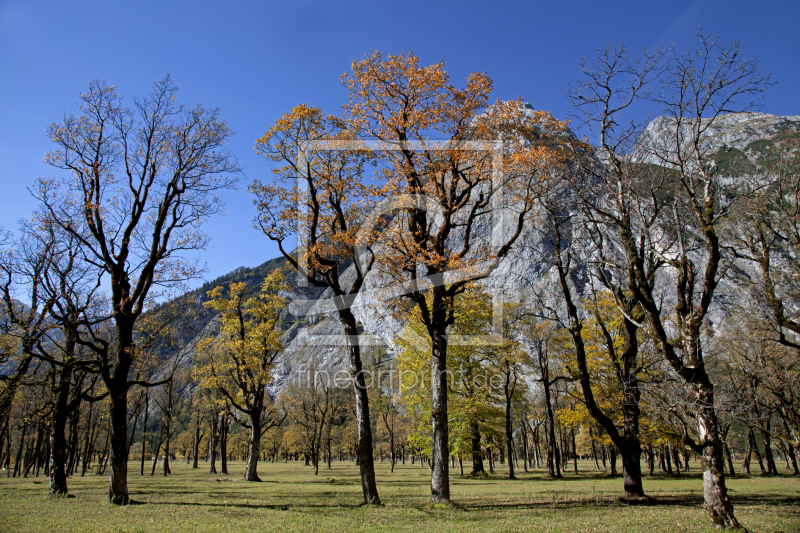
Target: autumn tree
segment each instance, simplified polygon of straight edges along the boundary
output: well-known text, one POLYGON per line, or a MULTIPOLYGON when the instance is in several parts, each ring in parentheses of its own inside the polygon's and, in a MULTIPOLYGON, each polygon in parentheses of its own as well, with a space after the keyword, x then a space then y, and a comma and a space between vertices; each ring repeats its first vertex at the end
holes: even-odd
POLYGON ((373 396, 373 412, 378 416, 378 434, 383 436, 388 443, 388 453, 390 461, 390 472, 394 472, 394 468, 397 460, 397 448, 399 443, 398 434, 400 434, 403 421, 403 414, 401 413, 399 395, 400 391, 399 382, 396 375, 396 365, 394 360, 377 361, 375 366, 372 370, 373 374, 378 376, 375 385, 375 392, 373 396))
POLYGON ((67 494, 66 457, 67 453, 66 426, 70 413, 79 407, 82 400, 95 401, 105 396, 93 397, 89 393, 98 377, 98 365, 87 353, 86 349, 79 344, 79 338, 87 333, 84 324, 105 318, 104 307, 100 298, 100 271, 82 259, 81 247, 73 236, 64 234, 45 219, 39 223, 31 223, 22 228, 29 246, 33 245, 41 249, 51 249, 47 267, 39 273, 40 290, 51 303, 48 310, 49 319, 54 326, 46 335, 46 341, 38 343, 32 355, 50 365, 52 374, 51 391, 54 397, 51 414, 49 475, 50 474, 50 494, 67 494), (81 390, 88 376, 89 385, 86 390, 81 390))
POLYGON ((454 324, 453 301, 470 280, 488 276, 510 249, 522 231, 526 215, 533 206, 539 172, 555 162, 557 154, 544 143, 547 136, 563 130, 563 125, 544 112, 526 111, 519 100, 487 106, 492 83, 487 74, 471 74, 462 90, 452 85, 442 63, 423 67, 414 53, 384 56, 376 51, 364 59, 353 63, 352 72, 341 77, 350 94, 346 112, 361 136, 376 139, 386 148, 380 152, 389 210, 397 210, 384 234, 385 244, 380 255, 382 275, 403 287, 403 291, 421 310, 421 317, 431 340, 432 406, 431 417, 433 434, 431 491, 433 503, 450 502, 448 456, 447 329, 454 324), (510 222, 498 224, 494 242, 477 234, 479 224, 501 214, 510 222), (457 270, 470 274, 447 281, 448 272, 457 270))
MULTIPOLYGON (((478 347, 481 358, 486 362, 486 367, 491 367, 499 378, 499 387, 502 392, 500 399, 503 408, 506 452, 508 457, 509 479, 516 479, 514 463, 514 410, 526 389, 525 378, 525 368, 530 361, 522 346, 517 340, 520 336, 520 328, 523 316, 522 308, 518 305, 505 305, 501 322, 503 341, 496 343, 489 343, 478 347)), ((491 329, 486 328, 485 335, 491 334, 491 329)))
POLYGON ((21 358, 14 373, 5 377, 8 385, 5 391, 10 399, 33 359, 37 367, 43 363, 49 368, 47 379, 38 378, 48 385, 49 393, 42 408, 48 428, 50 492, 54 494, 67 494, 66 458, 68 449, 65 431, 68 418, 80 405, 83 400, 96 401, 83 387, 89 374, 95 374, 88 380, 92 389, 97 378, 97 365, 87 357, 77 342, 84 321, 96 318, 95 310, 99 307, 95 297, 99 290, 99 276, 96 269, 82 260, 80 246, 43 217, 38 219, 23 221, 20 225, 20 236, 15 242, 14 251, 6 255, 1 268, 5 278, 2 292, 7 322, 12 328, 6 335, 17 340, 13 345, 21 347, 21 358), (14 293, 33 304, 27 309, 16 300, 14 293))
POLYGON ((310 366, 299 382, 291 384, 282 395, 282 406, 293 427, 289 430, 295 433, 295 443, 311 462, 314 469, 314 475, 318 475, 322 446, 326 431, 335 416, 335 412, 341 405, 336 396, 337 389, 329 377, 318 373, 316 366, 310 366))
MULTIPOLYGON (((480 337, 488 337, 492 332, 492 305, 485 292, 476 287, 469 287, 454 299, 454 313, 459 316, 449 334, 475 338, 474 342, 451 345, 448 351, 448 406, 449 446, 453 451, 472 455, 472 476, 485 476, 483 444, 487 435, 499 433, 503 416, 501 402, 503 377, 486 360, 486 344, 480 337)), ((395 342, 400 353, 398 366, 400 403, 411 420, 410 441, 428 456, 432 450, 432 436, 430 419, 433 400, 430 367, 430 339, 417 307, 407 300, 401 300, 397 305, 407 316, 407 324, 395 342)))
POLYGON ((42 289, 43 274, 50 268, 50 263, 56 243, 48 240, 43 243, 35 240, 21 240, 15 250, 13 241, 8 235, 3 235, 4 244, 8 247, 0 251, 0 287, 2 302, 0 313, 2 320, 2 334, 3 350, 1 362, 5 370, 0 378, 0 427, 8 425, 14 398, 34 359, 35 348, 53 326, 48 320, 53 302, 42 289), (28 304, 23 306, 18 298, 25 300, 28 304))
POLYGON ((281 270, 274 270, 262 282, 259 293, 255 296, 247 297, 247 282, 229 284, 227 297, 220 286, 208 292, 209 300, 203 304, 219 313, 220 331, 218 336, 204 339, 198 347, 199 360, 194 372, 206 387, 214 389, 237 410, 248 417, 248 422, 241 422, 251 430, 245 481, 260 481, 257 471, 261 437, 270 428, 281 423, 282 419, 272 404, 266 388, 273 380, 275 360, 282 348, 279 331, 276 326, 286 303, 280 293, 288 289, 281 270))
POLYGON ((728 167, 725 175, 745 175, 739 181, 746 181, 740 199, 722 232, 723 237, 732 244, 737 257, 749 262, 757 268, 758 276, 749 278, 740 277, 736 280, 752 288, 752 309, 741 309, 766 319, 777 342, 794 350, 800 351, 800 318, 796 312, 800 298, 800 270, 797 265, 800 251, 800 158, 800 145, 797 139, 800 125, 789 123, 775 141, 767 141, 761 150, 752 150, 737 159, 729 155, 720 161, 728 167))
MULTIPOLYGON (((725 485, 722 443, 714 403, 714 386, 705 366, 703 328, 724 270, 719 228, 735 195, 728 194, 709 144, 703 141, 729 112, 745 110, 769 84, 769 78, 758 73, 758 62, 744 59, 739 42, 726 47, 716 34, 708 35, 698 29, 698 47, 684 50, 669 46, 661 56, 648 56, 639 64, 629 61, 626 50, 601 49, 598 66, 585 69, 586 77, 573 94, 573 102, 600 135, 600 151, 609 163, 605 181, 609 203, 592 211, 617 233, 623 274, 615 284, 629 293, 644 314, 658 352, 692 391, 698 427, 698 440, 685 435, 684 441, 703 457, 705 505, 715 526, 739 528, 725 485), (631 104, 644 100, 659 105, 667 135, 638 138, 638 129, 624 129, 631 104), (671 312, 660 304, 664 301, 653 284, 659 262, 669 271, 675 304, 671 312), (654 166, 658 171, 637 181, 630 178, 634 163, 654 166), (668 226, 675 231, 663 231, 668 226)), ((620 311, 627 312, 620 298, 620 311)))
POLYGON ((374 229, 365 225, 378 197, 363 175, 371 157, 354 138, 345 121, 303 104, 281 117, 256 143, 256 150, 277 165, 274 182, 255 181, 251 186, 259 212, 257 223, 268 238, 277 243, 282 254, 298 272, 298 279, 312 286, 329 289, 332 293, 336 310, 348 347, 349 367, 355 399, 358 434, 358 459, 364 503, 380 504, 374 472, 372 431, 370 417, 368 392, 363 373, 362 351, 359 342, 357 322, 350 305, 362 289, 367 275, 373 268, 375 257, 370 247, 374 229), (353 276, 342 276, 342 270, 352 264, 353 276), (296 237, 298 246, 294 251, 286 244, 296 237), (365 257, 360 257, 357 252, 359 246, 366 247, 365 257))
POLYGON ((120 505, 128 502, 127 473, 127 393, 133 382, 129 371, 138 357, 136 323, 152 302, 154 287, 170 287, 198 275, 198 267, 181 254, 205 247, 208 239, 200 230, 201 223, 222 209, 218 191, 234 187, 238 164, 222 147, 232 133, 218 111, 198 105, 189 109, 176 101, 177 90, 169 76, 154 84, 145 97, 134 99, 132 107, 125 107, 113 87, 99 81, 91 82, 81 97, 78 115, 65 115, 60 123, 51 124, 46 134, 57 147, 45 157, 48 164, 64 172, 60 178, 39 180, 33 189, 44 214, 83 245, 87 259, 103 271, 114 328, 114 341, 96 337, 83 342, 93 351, 100 364, 101 375, 110 394, 111 452, 109 475, 109 500, 120 505))

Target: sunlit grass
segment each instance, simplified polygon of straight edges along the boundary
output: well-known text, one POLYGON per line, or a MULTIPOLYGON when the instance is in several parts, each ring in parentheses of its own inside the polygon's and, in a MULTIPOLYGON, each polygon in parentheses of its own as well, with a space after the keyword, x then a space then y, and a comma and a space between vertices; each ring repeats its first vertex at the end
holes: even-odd
MULTIPOLYGON (((138 476, 138 465, 131 464, 129 487, 134 504, 118 508, 105 501, 107 477, 91 475, 69 479, 72 498, 48 498, 46 478, 11 479, 0 477, 0 531, 92 531, 129 532, 152 531, 184 532, 205 531, 371 531, 530 531, 650 531, 657 532, 714 531, 702 506, 702 490, 697 463, 689 475, 645 477, 645 490, 657 500, 654 505, 630 505, 620 501, 622 480, 596 473, 589 462, 580 465, 583 473, 549 481, 541 470, 531 474, 520 473, 518 481, 503 480, 503 464, 494 476, 482 479, 451 477, 454 508, 437 509, 430 505, 429 470, 418 465, 398 465, 392 475, 387 464, 377 463, 379 492, 386 506, 377 508, 359 507, 361 496, 357 467, 352 463, 334 463, 331 471, 322 466, 319 477, 300 462, 259 464, 262 483, 248 483, 240 480, 245 468, 243 462, 232 462, 227 475, 210 475, 204 462, 197 471, 182 463, 174 463, 172 476, 138 476)), ((753 475, 728 479, 738 518, 750 531, 800 531, 800 480, 784 476, 769 479, 753 475)))

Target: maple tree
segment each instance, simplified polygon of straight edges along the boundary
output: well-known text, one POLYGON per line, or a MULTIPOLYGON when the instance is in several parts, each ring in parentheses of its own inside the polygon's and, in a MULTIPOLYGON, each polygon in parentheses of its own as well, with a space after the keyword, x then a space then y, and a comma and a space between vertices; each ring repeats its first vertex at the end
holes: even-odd
POLYGON ((364 503, 380 504, 374 471, 372 429, 370 422, 369 397, 363 373, 362 352, 358 336, 358 328, 351 304, 362 289, 366 277, 374 265, 375 256, 369 246, 377 229, 369 226, 369 215, 378 198, 375 188, 367 183, 362 174, 372 157, 353 137, 344 119, 324 114, 320 109, 300 104, 283 116, 256 142, 256 150, 278 165, 274 170, 275 181, 263 183, 257 180, 248 188, 256 197, 256 205, 259 211, 257 223, 267 237, 277 244, 282 254, 298 272, 299 279, 315 287, 330 288, 348 348, 349 368, 355 400, 358 435, 358 454, 364 503), (353 264, 354 276, 342 277, 341 268, 353 264), (296 235, 298 246, 296 250, 287 249, 287 243, 296 235), (365 247, 365 257, 358 256, 358 246, 365 247))
MULTIPOLYGON (((599 150, 608 161, 608 172, 594 173, 608 203, 588 201, 583 204, 617 234, 620 254, 605 248, 603 258, 616 268, 618 282, 608 283, 631 296, 627 303, 641 309, 658 352, 689 388, 693 397, 698 440, 685 433, 683 442, 702 456, 705 507, 717 527, 739 528, 725 484, 722 440, 714 400, 714 385, 705 365, 703 328, 724 270, 720 229, 736 195, 726 194, 723 176, 704 138, 721 122, 724 113, 751 108, 754 99, 770 85, 769 77, 759 74, 757 62, 743 57, 740 44, 724 45, 717 34, 705 34, 701 26, 695 34, 700 44, 692 49, 678 50, 674 45, 645 56, 641 63, 629 57, 626 49, 601 48, 596 66, 584 68, 584 77, 571 94, 574 105, 599 136, 599 150), (642 127, 622 118, 636 102, 644 100, 660 105, 671 134, 642 143, 635 143, 642 127), (671 312, 661 306, 662 299, 655 284, 656 273, 664 268, 674 273, 670 280, 676 303, 671 312), (659 172, 639 172, 651 168, 645 162, 655 162, 659 172), (700 260, 691 253, 695 248, 704 251, 700 260), (676 231, 662 231, 667 224, 676 231)), ((577 349, 581 351, 580 324, 571 307, 570 327, 577 349)), ((626 298, 616 297, 620 308, 633 328, 639 324, 626 307, 626 298)))
POLYGON ((127 397, 129 388, 138 381, 130 373, 139 353, 137 345, 137 321, 155 301, 154 287, 173 287, 198 275, 199 268, 181 253, 204 248, 208 240, 199 228, 208 217, 219 212, 222 204, 217 191, 234 187, 239 167, 235 159, 222 148, 232 133, 218 111, 198 105, 190 109, 176 102, 176 87, 168 76, 154 84, 146 96, 133 100, 132 108, 124 107, 114 88, 100 81, 91 82, 81 99, 79 115, 65 115, 60 123, 51 124, 46 135, 57 147, 45 157, 48 164, 65 172, 60 179, 40 179, 32 190, 45 215, 82 245, 88 260, 103 272, 114 330, 113 341, 94 333, 79 341, 93 351, 104 383, 110 393, 111 447, 109 475, 109 500, 120 505, 128 502, 127 473, 127 397))
POLYGON ((450 501, 448 455, 447 329, 454 324, 453 299, 464 290, 469 280, 488 276, 517 241, 538 191, 540 173, 558 162, 559 153, 545 142, 546 137, 563 133, 564 125, 543 111, 526 111, 520 100, 487 106, 492 83, 486 74, 472 73, 461 90, 452 85, 442 63, 423 67, 414 53, 384 56, 378 51, 352 64, 352 73, 341 76, 350 96, 345 110, 353 127, 364 137, 375 138, 386 147, 378 153, 383 165, 384 193, 397 212, 382 233, 381 272, 422 310, 420 316, 431 339, 432 405, 432 464, 431 493, 434 504, 450 501), (511 222, 498 224, 496 242, 481 241, 476 235, 478 223, 502 212, 511 222), (460 271, 467 276, 447 281, 448 272, 460 271), (458 235, 461 242, 457 245, 451 240, 458 235), (502 167, 494 155, 503 157, 502 167))
MULTIPOLYGON (((482 437, 489 435, 496 436, 501 434, 505 415, 510 415, 510 395, 506 395, 509 380, 517 377, 506 373, 508 356, 515 353, 512 340, 495 345, 483 338, 492 335, 493 320, 491 300, 485 291, 473 286, 457 296, 454 303, 457 318, 449 334, 472 337, 471 341, 450 346, 448 352, 448 416, 450 449, 460 454, 472 454, 472 476, 486 476, 482 437)), ((394 342, 400 352, 398 369, 400 402, 412 423, 409 439, 413 446, 422 450, 428 456, 432 451, 432 438, 430 420, 433 399, 430 369, 430 340, 418 308, 400 305, 404 313, 408 313, 406 325, 394 342)))
POLYGON ((281 403, 286 413, 287 419, 291 421, 289 432, 293 433, 294 446, 309 458, 314 469, 314 475, 319 475, 319 463, 321 459, 321 450, 326 452, 330 467, 330 447, 323 449, 323 443, 327 438, 329 446, 333 420, 337 417, 342 406, 341 397, 334 385, 323 376, 318 375, 316 368, 312 366, 305 377, 298 383, 291 384, 281 396, 281 403))
POLYGON ((248 416, 249 422, 239 421, 251 430, 245 481, 261 481, 256 472, 260 450, 261 438, 268 429, 281 423, 284 418, 279 416, 275 407, 271 407, 266 388, 273 380, 275 360, 282 348, 279 331, 276 325, 285 306, 285 300, 278 294, 288 288, 281 270, 275 270, 265 278, 256 296, 247 297, 247 283, 230 283, 226 297, 221 286, 208 291, 209 300, 203 304, 219 313, 220 327, 219 336, 203 339, 198 346, 198 361, 193 373, 204 386, 215 390, 235 409, 248 416))

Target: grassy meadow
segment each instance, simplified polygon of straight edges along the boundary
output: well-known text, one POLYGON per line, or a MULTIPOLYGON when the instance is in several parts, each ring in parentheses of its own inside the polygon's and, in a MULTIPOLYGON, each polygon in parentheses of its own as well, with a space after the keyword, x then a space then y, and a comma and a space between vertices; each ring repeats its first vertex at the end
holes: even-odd
MULTIPOLYGON (((456 475, 450 479, 454 507, 438 508, 429 504, 429 469, 414 464, 398 465, 391 474, 387 463, 376 463, 379 488, 384 507, 361 507, 357 467, 351 462, 335 463, 330 471, 323 464, 318 477, 301 462, 259 463, 260 484, 243 482, 244 462, 229 463, 229 475, 207 474, 207 462, 194 470, 184 463, 173 463, 171 476, 139 476, 138 464, 130 463, 129 490, 134 503, 119 508, 106 502, 107 477, 90 474, 69 479, 70 498, 48 498, 48 478, 13 479, 0 476, 0 532, 130 532, 263 531, 342 532, 427 531, 626 532, 695 532, 714 531, 702 506, 702 490, 698 462, 688 474, 645 476, 645 491, 656 500, 650 505, 633 505, 620 501, 622 478, 597 474, 590 462, 580 464, 581 474, 567 474, 563 480, 548 480, 544 472, 521 473, 515 482, 503 478, 503 465, 489 478, 473 479, 456 475)), ((728 478, 738 520, 752 532, 800 531, 800 479, 782 476, 772 478, 751 475, 728 478)))

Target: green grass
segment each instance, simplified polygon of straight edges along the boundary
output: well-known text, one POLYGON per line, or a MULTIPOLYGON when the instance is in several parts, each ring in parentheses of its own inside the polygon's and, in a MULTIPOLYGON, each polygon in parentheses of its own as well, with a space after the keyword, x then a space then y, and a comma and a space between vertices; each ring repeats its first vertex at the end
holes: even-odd
MULTIPOLYGON (((361 498, 357 467, 350 463, 333 463, 333 470, 322 469, 318 477, 300 462, 259 464, 262 483, 241 482, 245 464, 233 462, 228 475, 208 475, 206 462, 197 471, 182 463, 173 464, 173 476, 138 476, 138 466, 131 462, 130 491, 134 504, 117 508, 105 501, 106 476, 89 475, 68 480, 72 498, 48 498, 46 478, 11 479, 0 476, 0 531, 134 532, 257 531, 367 531, 372 532, 395 531, 522 531, 535 532, 560 531, 691 532, 714 531, 702 506, 701 482, 696 462, 688 476, 645 476, 645 491, 657 500, 653 505, 629 505, 619 500, 623 480, 596 473, 589 462, 580 465, 584 473, 550 481, 540 470, 513 482, 502 478, 504 467, 487 479, 452 477, 451 490, 455 506, 442 508, 430 505, 429 471, 416 465, 397 465, 395 474, 388 473, 388 464, 377 463, 379 490, 385 507, 358 507, 361 498)), ((753 475, 728 479, 738 519, 751 531, 800 531, 800 480, 784 476, 769 478, 753 475)))

